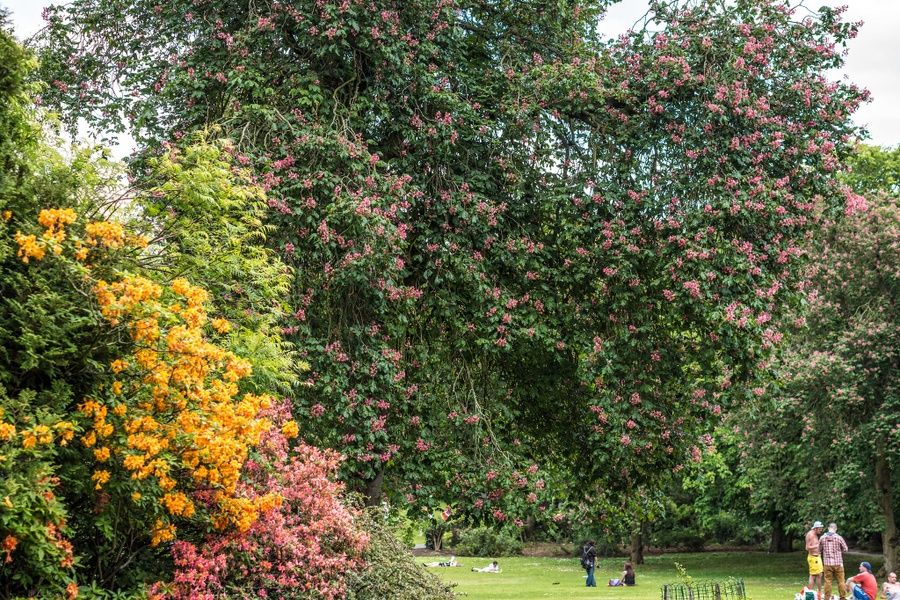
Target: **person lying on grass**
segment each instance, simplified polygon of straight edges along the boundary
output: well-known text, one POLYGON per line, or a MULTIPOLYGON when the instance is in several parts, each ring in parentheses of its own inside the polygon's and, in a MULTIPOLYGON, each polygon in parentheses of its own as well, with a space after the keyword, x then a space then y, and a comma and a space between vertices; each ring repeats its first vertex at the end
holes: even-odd
POLYGON ((472 572, 489 573, 499 573, 500 571, 499 565, 497 561, 493 561, 493 562, 486 566, 482 568, 472 568, 472 572))
POLYGON ((426 567, 456 567, 460 565, 456 560, 455 556, 451 556, 450 561, 442 561, 426 563, 423 565, 426 567))

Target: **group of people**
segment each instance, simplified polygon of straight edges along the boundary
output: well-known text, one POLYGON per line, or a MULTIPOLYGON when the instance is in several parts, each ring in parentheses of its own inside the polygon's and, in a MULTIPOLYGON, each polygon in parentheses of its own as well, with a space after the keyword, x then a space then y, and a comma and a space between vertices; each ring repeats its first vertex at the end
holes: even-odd
MULTIPOLYGON (((837 581, 840 600, 848 600, 848 595, 852 595, 853 600, 876 600, 877 592, 877 582, 870 563, 866 561, 860 563, 857 574, 844 580, 843 554, 849 550, 843 537, 837 533, 837 525, 831 522, 823 535, 824 527, 821 521, 815 521, 806 535, 805 541, 808 554, 809 579, 808 589, 817 593, 816 600, 831 600, 833 581, 837 581), (822 594, 824 578, 824 597, 822 594)), ((896 573, 891 572, 881 591, 885 600, 900 600, 900 585, 898 585, 896 573)))
MULTIPOLYGON (((582 551, 581 564, 587 573, 586 584, 587 587, 596 587, 595 572, 597 565, 596 542, 592 540, 587 542, 582 551)), ((624 586, 634 586, 636 582, 634 569, 630 562, 625 562, 623 571, 620 578, 610 579, 608 585, 613 587, 624 586)))

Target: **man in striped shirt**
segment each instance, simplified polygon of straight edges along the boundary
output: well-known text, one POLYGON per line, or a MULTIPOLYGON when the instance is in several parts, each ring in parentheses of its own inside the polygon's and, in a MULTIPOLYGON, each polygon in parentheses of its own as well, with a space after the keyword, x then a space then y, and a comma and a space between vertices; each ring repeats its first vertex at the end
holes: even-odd
POLYGON ((845 583, 844 570, 842 556, 848 549, 846 542, 837 532, 837 526, 834 522, 828 525, 828 532, 819 539, 819 549, 824 565, 825 587, 824 585, 825 600, 831 600, 832 580, 836 578, 839 589, 840 600, 847 600, 847 591, 845 583))

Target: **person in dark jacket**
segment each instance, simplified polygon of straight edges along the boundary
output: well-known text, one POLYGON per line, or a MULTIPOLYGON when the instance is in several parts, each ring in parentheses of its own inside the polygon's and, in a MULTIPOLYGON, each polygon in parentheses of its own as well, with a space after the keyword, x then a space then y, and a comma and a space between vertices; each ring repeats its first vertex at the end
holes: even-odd
POLYGON ((591 540, 583 547, 582 560, 582 566, 587 572, 586 587, 596 587, 596 583, 594 575, 596 564, 596 554, 595 541, 591 540))

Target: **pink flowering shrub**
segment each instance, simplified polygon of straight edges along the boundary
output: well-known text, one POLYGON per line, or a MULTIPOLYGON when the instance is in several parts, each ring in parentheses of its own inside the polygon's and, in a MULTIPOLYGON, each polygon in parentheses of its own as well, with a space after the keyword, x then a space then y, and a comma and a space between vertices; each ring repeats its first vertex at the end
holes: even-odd
MULTIPOLYGON (((363 567, 361 555, 368 543, 368 536, 357 527, 355 512, 341 503, 343 485, 333 480, 341 459, 338 453, 301 444, 292 449, 279 428, 272 428, 260 445, 258 459, 249 461, 244 469, 241 496, 251 501, 274 495, 280 498, 245 531, 232 531, 211 534, 200 545, 181 540, 172 546, 176 568, 171 585, 158 587, 153 591, 177 600, 192 600, 228 597, 320 598, 324 599, 343 598, 346 592, 345 574, 363 567)), ((288 414, 282 407, 274 412, 288 414)), ((272 420, 279 421, 277 413, 272 420)))

